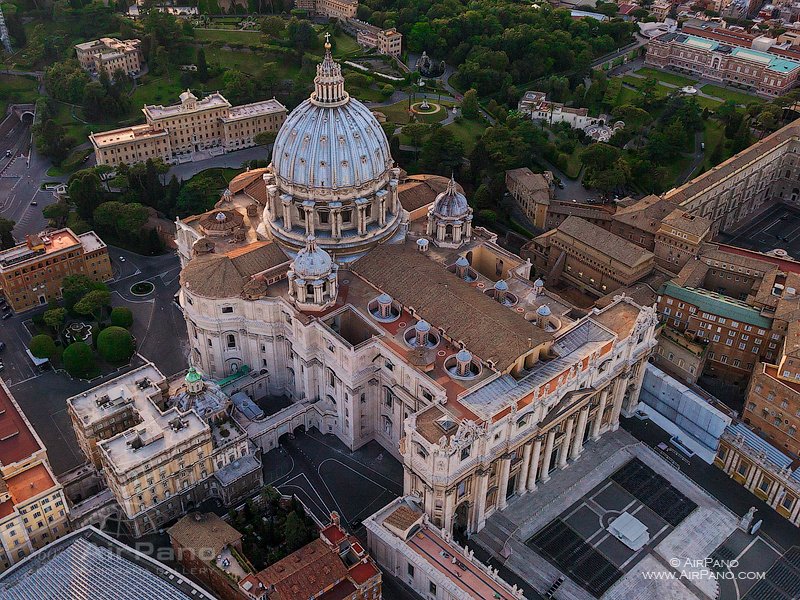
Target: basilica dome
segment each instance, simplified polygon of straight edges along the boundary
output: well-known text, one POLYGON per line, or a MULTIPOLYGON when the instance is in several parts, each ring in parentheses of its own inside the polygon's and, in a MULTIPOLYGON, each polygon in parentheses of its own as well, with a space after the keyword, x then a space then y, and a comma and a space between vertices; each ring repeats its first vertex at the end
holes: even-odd
POLYGON ((460 218, 464 217, 470 213, 470 208, 467 200, 464 194, 460 193, 457 189, 454 178, 451 178, 445 191, 441 192, 436 198, 433 205, 433 212, 438 216, 446 218, 460 218))
POLYGON ((312 280, 326 276, 331 273, 333 262, 329 254, 324 250, 318 247, 314 236, 309 236, 306 247, 299 252, 293 263, 292 268, 298 278, 312 280))
POLYGON ((386 136, 378 121, 366 107, 347 93, 340 65, 334 61, 327 41, 324 59, 317 67, 313 94, 288 115, 276 137, 271 164, 264 178, 267 188, 267 200, 263 215, 263 233, 274 240, 292 256, 303 249, 309 236, 314 236, 318 247, 341 258, 360 254, 377 244, 391 240, 398 232, 403 212, 398 193, 400 170, 394 166, 386 136))
POLYGON ((275 139, 272 162, 273 170, 283 190, 299 198, 335 201, 367 195, 385 185, 390 177, 393 164, 386 135, 374 115, 360 102, 349 96, 345 89, 340 65, 326 52, 325 60, 317 67, 314 94, 291 112, 275 139))

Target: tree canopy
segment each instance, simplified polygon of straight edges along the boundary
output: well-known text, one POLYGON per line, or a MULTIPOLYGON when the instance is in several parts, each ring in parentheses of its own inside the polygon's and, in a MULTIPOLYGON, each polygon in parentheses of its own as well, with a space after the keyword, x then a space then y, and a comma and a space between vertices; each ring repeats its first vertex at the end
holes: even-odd
POLYGON ((110 319, 112 325, 124 328, 129 328, 133 323, 133 315, 131 310, 127 307, 117 306, 112 309, 110 319))
POLYGON ((75 342, 66 347, 62 355, 62 360, 64 367, 71 376, 76 377, 86 377, 91 374, 96 369, 94 356, 91 348, 85 342, 75 342))
POLYGON ((132 355, 134 351, 133 339, 130 333, 124 328, 117 326, 110 326, 100 332, 97 339, 97 348, 100 355, 104 359, 109 362, 116 363, 127 361, 132 355))
POLYGON ((54 340, 49 335, 43 334, 38 334, 40 335, 33 336, 29 343, 28 348, 34 357, 42 359, 50 359, 56 352, 56 346, 54 340))

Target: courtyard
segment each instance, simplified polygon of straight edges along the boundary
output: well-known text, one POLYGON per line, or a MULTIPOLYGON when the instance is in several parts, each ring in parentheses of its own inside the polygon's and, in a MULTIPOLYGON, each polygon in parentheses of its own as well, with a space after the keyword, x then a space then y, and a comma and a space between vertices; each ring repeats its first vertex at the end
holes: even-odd
POLYGON ((333 435, 324 435, 313 429, 307 432, 297 432, 293 435, 286 435, 281 438, 279 447, 263 455, 264 481, 287 495, 296 495, 321 523, 329 522, 330 511, 337 511, 345 524, 353 531, 358 530, 363 519, 401 495, 403 485, 402 464, 374 440, 352 452, 333 435))
POLYGON ((800 211, 793 207, 783 204, 778 204, 770 208, 743 227, 731 234, 722 234, 720 238, 722 242, 761 252, 767 252, 777 249, 786 251, 789 257, 800 258, 800 211))

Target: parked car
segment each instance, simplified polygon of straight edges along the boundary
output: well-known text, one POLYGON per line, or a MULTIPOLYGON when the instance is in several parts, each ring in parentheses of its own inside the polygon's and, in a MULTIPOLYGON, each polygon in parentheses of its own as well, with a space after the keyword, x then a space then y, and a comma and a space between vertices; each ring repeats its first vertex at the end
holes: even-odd
POLYGON ((32 206, 38 206, 38 202, 36 201, 31 201, 30 204, 32 206))
POLYGON ((126 259, 122 256, 119 256, 119 260, 124 263, 126 259))
POLYGON ((5 320, 11 317, 13 313, 7 312, 2 316, 2 320, 5 320))

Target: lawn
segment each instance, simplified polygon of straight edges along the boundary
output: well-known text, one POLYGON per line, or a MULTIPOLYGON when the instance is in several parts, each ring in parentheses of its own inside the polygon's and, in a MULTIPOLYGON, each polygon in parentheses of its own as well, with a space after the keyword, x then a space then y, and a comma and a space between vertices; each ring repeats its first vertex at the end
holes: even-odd
POLYGON ((166 75, 157 77, 147 75, 142 78, 141 82, 137 87, 132 96, 133 111, 139 112, 144 105, 162 104, 166 105, 175 103, 179 101, 179 95, 183 91, 177 77, 171 77, 166 75))
MULTIPOLYGON (((382 112, 387 116, 388 121, 401 125, 409 123, 410 119, 408 112, 409 103, 408 100, 404 100, 388 106, 375 107, 375 110, 382 112)), ((452 103, 441 102, 441 103, 436 102, 443 107, 437 112, 429 115, 417 115, 417 122, 430 124, 439 122, 446 118, 447 114, 444 108, 452 106, 452 103)), ((413 104, 420 101, 412 101, 413 104)))
POLYGON ((486 122, 482 120, 461 119, 460 122, 453 122, 444 127, 452 132, 457 139, 461 141, 464 147, 464 154, 469 155, 472 151, 477 141, 481 136, 487 126, 486 122))
POLYGON ((35 103, 39 96, 38 91, 38 83, 35 79, 21 76, 5 75, 0 75, 0 120, 5 115, 8 104, 25 103, 35 103))
POLYGON ((755 102, 763 103, 763 100, 753 95, 748 94, 742 91, 738 91, 725 88, 711 84, 707 84, 699 88, 705 93, 720 98, 724 101, 732 100, 738 104, 745 105, 755 102))
MULTIPOLYGON (((705 146, 705 159, 704 164, 707 170, 714 166, 711 162, 709 157, 713 154, 715 149, 719 144, 724 142, 724 127, 719 121, 712 119, 707 119, 704 124, 704 134, 703 139, 705 146)), ((721 156, 725 157, 724 148, 721 156)))
MULTIPOLYGON (((361 49, 354 38, 340 31, 336 36, 332 37, 332 49, 334 57, 343 57, 360 51, 361 49)), ((321 42, 324 42, 324 37, 320 35, 321 42)))
POLYGON ((648 67, 644 67, 636 71, 636 73, 645 77, 651 77, 656 79, 659 81, 671 84, 681 87, 696 84, 698 79, 694 79, 669 72, 662 71, 648 67))
MULTIPOLYGON (((639 90, 640 90, 644 87, 647 80, 629 75, 626 75, 622 78, 624 83, 639 90)), ((658 82, 655 88, 655 96, 658 98, 665 97, 676 91, 675 88, 667 87, 658 82)))
POLYGON ((566 164, 564 166, 564 174, 571 179, 575 180, 579 176, 582 165, 581 159, 581 155, 585 147, 579 144, 572 153, 567 156, 566 164))
POLYGON ((259 31, 231 30, 219 30, 199 29, 195 28, 195 39, 201 41, 214 41, 219 40, 225 42, 238 42, 248 44, 261 43, 263 34, 259 31))

